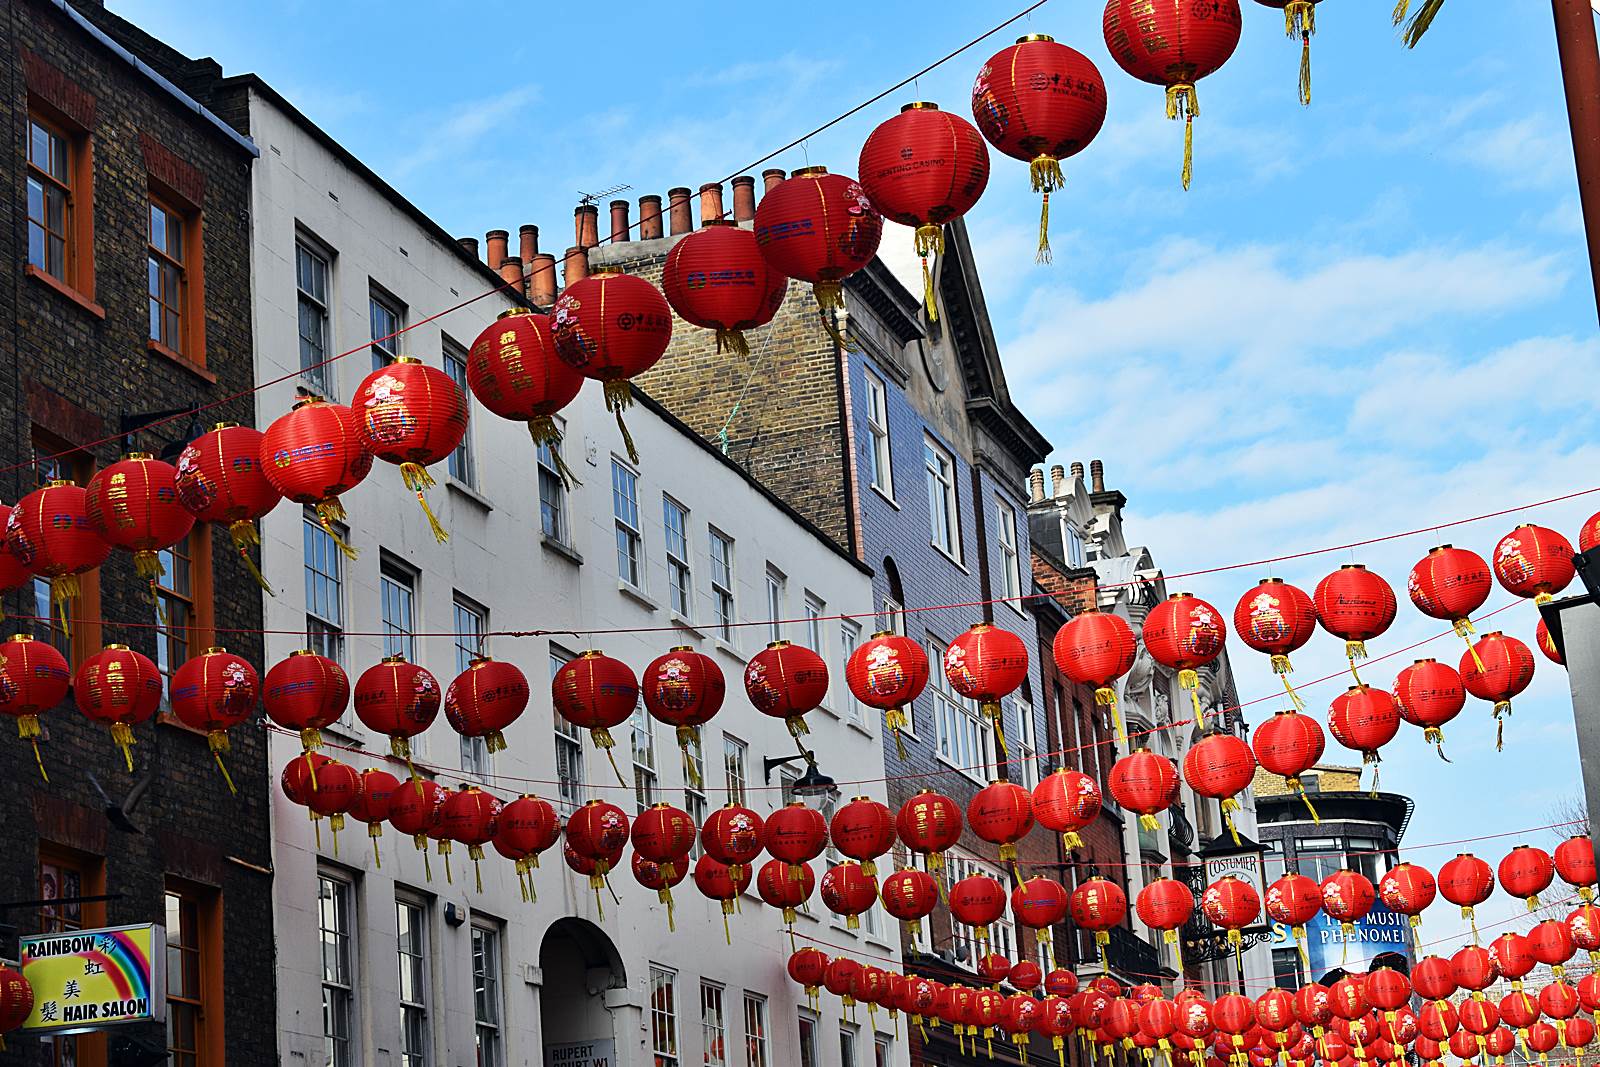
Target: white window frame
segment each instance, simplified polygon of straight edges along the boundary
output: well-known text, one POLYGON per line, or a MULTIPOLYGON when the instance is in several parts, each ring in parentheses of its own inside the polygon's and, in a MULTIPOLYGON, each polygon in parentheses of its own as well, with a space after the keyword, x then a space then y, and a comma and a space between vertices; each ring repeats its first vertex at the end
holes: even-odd
POLYGON ((746 990, 743 996, 743 1004, 745 1059, 744 1067, 771 1067, 768 1000, 765 996, 746 990))
POLYGON ((930 525, 930 545, 958 564, 962 561, 962 552, 959 517, 959 495, 956 483, 958 469, 952 454, 934 441, 931 436, 924 436, 924 463, 927 482, 927 497, 930 525))
POLYGON ((443 369, 460 388, 468 409, 468 425, 460 443, 447 459, 447 471, 449 476, 461 484, 473 489, 477 489, 477 476, 474 450, 472 446, 472 421, 471 417, 472 395, 467 380, 468 350, 447 336, 442 336, 441 355, 443 369))
MULTIPOLYGON (((976 875, 985 875, 995 879, 1003 886, 1008 884, 1006 872, 956 847, 945 853, 948 884, 952 886, 961 880, 976 875)), ((987 927, 989 952, 998 953, 1015 960, 1018 941, 1016 926, 1011 912, 1008 908, 997 921, 987 927)), ((974 968, 982 953, 975 929, 965 924, 951 921, 951 946, 953 950, 958 944, 966 944, 969 958, 974 968)))
POLYGON ((844 718, 870 732, 870 720, 866 707, 849 688, 846 679, 846 668, 853 651, 861 642, 864 629, 861 623, 853 619, 844 618, 839 620, 839 653, 835 664, 830 673, 830 686, 836 691, 831 702, 844 718))
POLYGON ((728 802, 743 806, 747 806, 748 780, 748 746, 746 742, 732 735, 724 733, 724 781, 728 802))
POLYGON ((632 588, 642 590, 646 568, 640 517, 638 488, 639 476, 637 472, 617 458, 612 457, 612 491, 613 513, 616 536, 616 556, 619 580, 632 588))
POLYGON ((710 585, 716 634, 722 641, 731 643, 733 639, 733 627, 736 617, 734 566, 734 553, 735 543, 733 538, 714 527, 708 527, 708 538, 710 566, 710 585))
POLYGON ((693 618, 693 588, 689 534, 690 514, 688 507, 668 494, 663 493, 664 554, 666 561, 668 588, 667 602, 671 612, 687 621, 693 618))
POLYGON ((373 370, 389 365, 401 354, 403 332, 406 326, 406 305, 369 279, 369 328, 371 339, 370 346, 373 370), (393 322, 393 328, 381 330, 378 320, 380 313, 393 322), (384 340, 378 339, 393 334, 384 340))
POLYGON ((641 700, 637 702, 630 721, 631 731, 631 746, 637 814, 641 814, 657 801, 658 775, 655 754, 655 718, 647 712, 641 700))
POLYGON ((997 543, 999 551, 999 568, 1001 579, 1001 597, 1008 606, 1021 613, 1024 607, 1022 600, 1022 575, 1017 511, 1008 501, 996 496, 997 527, 997 543))
POLYGON ((878 1031, 874 1036, 874 1067, 890 1067, 893 1061, 893 1036, 878 1031))
MULTIPOLYGON (((453 595, 454 639, 456 671, 458 675, 468 670, 473 659, 487 655, 488 609, 456 591, 453 595)), ((485 783, 492 771, 491 758, 485 737, 459 735, 460 766, 463 772, 485 783)))
POLYGON ((992 723, 979 712, 975 702, 956 693, 943 667, 943 659, 948 647, 930 634, 924 639, 931 666, 928 693, 932 696, 936 757, 970 779, 981 784, 989 780, 991 769, 991 745, 992 723))
MULTIPOLYGON (((584 736, 578 727, 568 721, 552 708, 555 768, 558 783, 556 803, 563 816, 569 816, 588 799, 585 784, 585 749, 584 736)), ((564 664, 575 658, 573 654, 552 644, 549 651, 549 666, 552 679, 564 664)))
POLYGON ((297 312, 297 339, 300 363, 300 377, 314 392, 330 400, 336 398, 336 364, 326 362, 332 354, 332 319, 330 314, 333 264, 334 256, 326 246, 302 233, 296 233, 295 274, 297 312), (306 350, 308 341, 300 327, 308 309, 319 324, 321 352, 309 354, 306 350), (320 294, 307 287, 302 271, 302 254, 313 267, 313 273, 320 267, 320 294), (317 359, 308 359, 308 355, 317 355, 317 359))
POLYGON ((561 457, 562 441, 546 440, 539 443, 536 448, 537 475, 540 504, 540 529, 543 537, 555 543, 565 545, 570 543, 567 486, 562 477, 557 459, 561 457))
POLYGON ((784 640, 784 626, 782 621, 786 614, 784 607, 787 597, 787 576, 769 561, 766 567, 766 609, 768 621, 768 641, 784 640))
POLYGON ((1082 567, 1085 562, 1085 551, 1082 533, 1075 524, 1063 516, 1061 523, 1063 544, 1065 548, 1066 563, 1074 567, 1082 567))
POLYGON ((502 928, 479 921, 473 924, 471 945, 474 1000, 474 1032, 478 1067, 505 1067, 505 1053, 503 982, 503 933, 502 928))
POLYGON ((797 1067, 822 1067, 817 1042, 817 1029, 820 1023, 819 1017, 808 1009, 800 1008, 797 1017, 797 1067))
POLYGON ((728 1067, 727 1042, 727 1024, 725 1008, 725 985, 702 978, 700 988, 701 1025, 704 1067, 728 1067))
POLYGON ((380 556, 380 618, 383 631, 383 651, 385 656, 402 655, 409 662, 416 663, 416 642, 418 594, 418 572, 407 563, 385 552, 380 556))
POLYGON ((859 1067, 858 1053, 859 1041, 859 1030, 855 1025, 847 1022, 841 1022, 839 1032, 840 1060, 841 1067, 859 1067))
POLYGON ((803 611, 805 630, 805 644, 826 661, 828 657, 828 642, 826 632, 823 626, 823 617, 826 613, 826 602, 811 591, 805 590, 803 598, 803 611))
POLYGON ((322 960, 323 1035, 328 1067, 354 1067, 359 1061, 357 1000, 359 956, 356 938, 359 925, 355 883, 326 869, 318 872, 319 903, 318 923, 322 960), (329 952, 334 952, 336 968, 343 973, 329 980, 329 952), (342 1021, 343 1035, 338 1035, 336 1019, 342 1021), (329 907, 333 910, 330 925, 329 907))
POLYGON ((867 398, 867 422, 869 437, 869 456, 871 464, 871 486, 892 502, 894 498, 891 437, 887 409, 887 387, 884 380, 871 371, 865 371, 867 398))
POLYGON ((650 1050, 654 1057, 654 1067, 679 1067, 681 1042, 679 1032, 676 993, 677 971, 652 962, 649 967, 650 994, 647 1009, 650 1025, 650 1050))
POLYGON ((396 898, 396 959, 400 980, 396 987, 401 1020, 398 1056, 399 1067, 430 1067, 434 1059, 430 999, 432 975, 431 915, 427 901, 400 893, 396 898), (417 943, 408 944, 400 933, 399 920, 402 909, 411 913, 416 923, 417 943), (406 967, 412 960, 418 971, 416 995, 408 1001, 404 991, 406 967), (416 1019, 421 1044, 414 1050, 407 1047, 412 1031, 409 1021, 416 1019))
MULTIPOLYGON (((314 512, 307 508, 303 515, 304 574, 306 591, 307 647, 343 665, 345 658, 344 620, 345 616, 345 559, 336 542, 321 525, 314 512), (317 589, 320 584, 332 586, 327 605, 320 603, 325 599, 317 589), (323 606, 330 607, 332 611, 320 611, 323 606)), ((348 530, 339 524, 333 524, 338 537, 349 544, 348 530)))
POLYGON ((1016 781, 1031 792, 1040 782, 1040 774, 1038 756, 1037 733, 1033 703, 1025 691, 1027 687, 1026 681, 1011 697, 1015 710, 1018 726, 1015 739, 1012 745, 1014 751, 1010 756, 1010 769, 1020 768, 1020 774, 1013 774, 1016 781))

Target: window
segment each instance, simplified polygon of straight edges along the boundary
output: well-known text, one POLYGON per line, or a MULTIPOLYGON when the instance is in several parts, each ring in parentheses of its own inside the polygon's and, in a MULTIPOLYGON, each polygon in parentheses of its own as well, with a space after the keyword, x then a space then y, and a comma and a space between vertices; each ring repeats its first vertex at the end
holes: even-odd
POLYGON ((744 1029, 746 1057, 744 1067, 770 1067, 769 1042, 767 1031, 767 999, 747 991, 744 995, 744 1029))
POLYGON ((461 442, 448 459, 448 475, 466 487, 476 487, 475 465, 472 448, 472 436, 470 423, 471 393, 467 380, 467 350, 445 337, 442 352, 443 368, 459 388, 469 411, 468 428, 461 442))
POLYGON ((566 520, 566 484, 562 477, 560 459, 561 441, 545 440, 538 444, 536 450, 541 521, 541 531, 544 537, 552 541, 563 544, 567 543, 566 520))
MULTIPOLYGON (((40 907, 38 915, 38 933, 52 934, 105 925, 105 905, 101 902, 82 903, 70 899, 105 892, 104 861, 40 847, 38 898, 47 902, 40 907)), ((80 1063, 78 1037, 67 1036, 41 1039, 46 1051, 43 1061, 53 1067, 75 1067, 80 1063)))
POLYGON ((959 562, 960 549, 954 463, 950 455, 933 443, 931 439, 924 439, 931 544, 959 562))
POLYGON ((636 704, 631 721, 632 745, 637 812, 641 814, 656 802, 657 773, 654 744, 654 717, 648 714, 641 701, 636 704))
MULTIPOLYGON (((553 711, 554 727, 554 742, 560 807, 567 816, 585 802, 584 777, 584 751, 582 735, 577 727, 553 711)), ((549 657, 549 666, 552 679, 572 656, 552 645, 549 657)))
POLYGON ((301 377, 318 393, 326 397, 333 396, 334 368, 325 362, 329 359, 330 325, 328 287, 330 256, 303 238, 296 241, 296 277, 300 363, 301 377))
POLYGON ((642 547, 637 490, 637 474, 613 458, 612 467, 612 491, 616 536, 618 573, 621 580, 634 587, 640 587, 642 568, 642 547))
POLYGON ((998 542, 1000 557, 1000 595, 1013 607, 1021 611, 1025 605, 1018 599, 1022 596, 1021 573, 1016 510, 1005 501, 997 499, 998 542))
POLYGON ((713 528, 709 528, 712 600, 718 636, 725 641, 731 641, 734 618, 733 549, 733 539, 713 528))
POLYGON ((179 211, 153 197, 149 200, 148 257, 149 336, 154 341, 179 354, 189 354, 184 340, 188 300, 186 264, 186 230, 190 222, 179 211))
POLYGON ((369 318, 371 338, 372 369, 378 369, 391 363, 400 353, 400 333, 404 327, 404 308, 399 302, 373 288, 369 294, 369 318))
POLYGON ((746 805, 747 765, 747 743, 724 733, 724 757, 725 783, 728 802, 742 806, 746 805))
POLYGON ((874 1067, 889 1067, 892 1062, 892 1038, 884 1034, 876 1034, 874 1044, 874 1067))
MULTIPOLYGON (((1008 911, 987 928, 989 948, 982 948, 975 928, 959 923, 952 923, 951 942, 952 948, 965 943, 969 960, 975 963, 985 951, 1004 955, 1010 959, 1017 959, 1016 951, 1017 943, 1015 926, 1012 914, 1008 911)), ((950 886, 967 877, 983 875, 996 879, 1003 885, 1009 884, 1005 873, 955 849, 946 853, 947 872, 945 876, 950 886)))
POLYGON ((932 695, 938 755, 974 780, 981 782, 987 780, 989 767, 989 737, 992 727, 988 720, 980 714, 973 702, 956 694, 943 667, 946 647, 930 636, 926 641, 931 668, 929 689, 932 695))
POLYGON ((1081 533, 1077 526, 1063 518, 1062 522, 1063 542, 1066 549, 1066 562, 1073 567, 1082 567, 1085 561, 1084 545, 1081 533))
POLYGON ((160 551, 158 557, 166 574, 156 580, 154 591, 157 600, 154 619, 155 661, 162 678, 164 707, 170 706, 170 683, 173 672, 193 655, 195 610, 192 546, 197 539, 192 532, 174 546, 160 551))
POLYGON ((199 893, 169 883, 165 893, 168 1049, 173 1067, 193 1067, 221 1061, 207 1031, 207 1012, 220 1019, 221 1006, 210 1002, 210 990, 221 990, 216 969, 220 961, 220 946, 216 943, 215 924, 216 893, 199 893))
MULTIPOLYGON (((458 593, 454 597, 455 660, 457 674, 470 670, 473 661, 487 655, 485 634, 487 627, 487 609, 458 593)), ((460 764, 462 771, 484 781, 490 772, 490 758, 485 737, 459 735, 460 764)))
POLYGON ((803 613, 805 629, 805 644, 813 651, 819 654, 826 662, 828 653, 822 618, 826 610, 826 604, 809 591, 804 594, 803 605, 803 613))
POLYGON ((475 924, 472 929, 472 959, 477 1067, 502 1067, 504 1060, 501 1026, 502 1011, 501 998, 501 936, 499 930, 475 924))
POLYGON ((688 510, 676 500, 663 495, 664 530, 668 577, 670 610, 685 619, 690 618, 691 591, 692 587, 687 531, 688 525, 688 510))
POLYGON ((857 1034, 856 1029, 848 1024, 843 1024, 840 1029, 839 1037, 840 1049, 840 1061, 841 1067, 858 1067, 856 1053, 857 1034))
MULTIPOLYGON (((707 814, 706 781, 706 769, 701 730, 697 727, 691 730, 692 741, 683 748, 685 767, 685 801, 684 808, 697 826, 703 825, 707 814)), ((688 853, 691 860, 698 860, 702 852, 698 835, 694 836, 688 853)))
POLYGON ((1017 727, 1013 753, 1010 762, 1010 768, 1019 772, 1013 776, 1025 788, 1031 790, 1039 784, 1040 772, 1037 753, 1037 734, 1029 684, 1026 680, 1013 696, 1017 727))
POLYGON ((325 1059, 328 1067, 352 1067, 356 1063, 353 1048, 353 1001, 355 984, 353 940, 354 918, 353 889, 350 883, 324 874, 319 876, 319 925, 322 960, 322 994, 325 1059))
POLYGON ((903 604, 893 597, 887 595, 883 598, 882 605, 883 629, 889 632, 901 635, 905 635, 905 613, 903 604))
POLYGON ((701 1017, 705 1067, 727 1067, 728 1063, 726 1051, 726 1026, 724 1012, 724 990, 722 986, 702 980, 700 991, 701 1017))
POLYGON ((69 255, 72 248, 73 201, 71 141, 62 131, 31 113, 28 120, 27 168, 28 244, 28 263, 62 282, 69 281, 69 255))
POLYGON ((868 466, 871 484, 892 500, 894 494, 889 429, 887 411, 887 390, 884 382, 871 372, 866 372, 867 418, 869 438, 868 466))
POLYGON ((1303 983, 1299 953, 1296 948, 1273 948, 1272 953, 1273 975, 1273 984, 1278 988, 1285 989, 1291 992, 1297 992, 1303 983))
MULTIPOLYGON (((85 656, 99 651, 101 647, 99 619, 99 569, 81 575, 81 594, 77 601, 54 605, 50 578, 36 577, 32 580, 34 621, 31 625, 33 638, 52 644, 74 669, 85 656), (64 617, 77 616, 69 630, 64 622, 64 617)), ((93 471, 93 462, 86 454, 72 450, 65 442, 34 427, 32 435, 36 487, 44 487, 58 480, 72 481, 79 485, 86 485, 93 471)))
POLYGON ((400 1049, 401 1067, 426 1067, 430 1061, 429 1049, 428 988, 428 946, 427 912, 421 903, 401 899, 396 902, 396 939, 399 976, 398 988, 401 1020, 400 1049))
POLYGON ((817 1045, 816 1029, 817 1023, 816 1017, 808 1011, 802 1009, 798 1017, 799 1067, 820 1067, 817 1045))
POLYGON ((766 572, 766 606, 768 619, 769 641, 784 640, 784 606, 786 602, 786 576, 769 563, 766 572))
POLYGON ((415 572, 396 560, 385 555, 380 566, 381 618, 385 656, 400 656, 415 663, 415 572))
MULTIPOLYGON (((335 538, 322 528, 314 512, 307 507, 303 521, 307 646, 313 651, 338 663, 343 663, 343 569, 344 557, 335 538)), ((348 544, 348 531, 335 523, 335 533, 348 544)))
POLYGON ((864 728, 868 727, 867 708, 855 696, 846 682, 846 667, 852 654, 861 641, 862 625, 852 619, 841 619, 839 625, 840 647, 837 661, 830 674, 830 683, 838 691, 832 703, 845 717, 864 728))
POLYGON ((678 1039, 674 972, 652 965, 650 969, 650 1015, 651 1047, 654 1067, 678 1067, 678 1039))

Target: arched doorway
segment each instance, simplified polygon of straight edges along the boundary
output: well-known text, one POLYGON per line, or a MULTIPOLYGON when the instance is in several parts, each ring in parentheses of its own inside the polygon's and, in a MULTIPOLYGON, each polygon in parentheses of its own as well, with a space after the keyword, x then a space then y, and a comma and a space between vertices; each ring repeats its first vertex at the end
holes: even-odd
MULTIPOLYGON (((617 1042, 606 991, 627 988, 627 978, 622 960, 609 936, 590 921, 567 916, 550 925, 541 943, 539 961, 542 974, 540 1001, 542 1038, 546 1048, 595 1043, 611 1047, 610 1064, 621 1062, 615 1051, 617 1042)), ((592 1054, 572 1057, 574 1062, 603 1063, 605 1057, 592 1054)))

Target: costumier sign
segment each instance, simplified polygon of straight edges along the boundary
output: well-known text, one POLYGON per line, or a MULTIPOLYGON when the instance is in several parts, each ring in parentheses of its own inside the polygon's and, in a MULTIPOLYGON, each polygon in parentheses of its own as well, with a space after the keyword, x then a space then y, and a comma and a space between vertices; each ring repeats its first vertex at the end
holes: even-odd
POLYGON ((43 1035, 88 1032, 131 1023, 165 1021, 166 939, 163 926, 148 925, 76 930, 57 934, 24 936, 19 939, 22 974, 34 991, 34 1007, 22 1028, 43 1035))
MULTIPOLYGON (((1250 885, 1256 890, 1259 899, 1265 900, 1266 892, 1263 865, 1263 853, 1257 849, 1215 856, 1205 857, 1205 879, 1207 887, 1225 876, 1236 877, 1250 885)), ((1246 929, 1254 931, 1264 927, 1266 920, 1259 916, 1257 922, 1246 929)))
POLYGON ((605 1038, 585 1041, 550 1044, 545 1045, 545 1067, 617 1067, 613 1039, 605 1038))

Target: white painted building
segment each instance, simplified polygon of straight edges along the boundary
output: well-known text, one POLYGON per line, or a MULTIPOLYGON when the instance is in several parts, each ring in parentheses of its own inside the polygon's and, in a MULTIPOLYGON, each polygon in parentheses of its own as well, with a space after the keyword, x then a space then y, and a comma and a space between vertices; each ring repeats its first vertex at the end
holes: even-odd
MULTIPOLYGON (((564 455, 579 481, 569 492, 541 465, 525 428, 475 409, 464 454, 438 467, 431 501, 452 537, 438 545, 396 468, 383 463, 343 500, 358 561, 346 561, 301 509, 282 505, 263 522, 263 571, 278 593, 266 605, 269 663, 309 644, 336 654, 353 680, 387 652, 399 651, 430 669, 444 686, 480 651, 518 664, 532 683, 534 698, 497 755, 461 741, 441 718, 414 746, 445 786, 476 780, 504 799, 532 791, 564 808, 598 796, 635 811, 656 798, 702 813, 734 794, 768 814, 802 764, 764 773, 763 757, 796 752, 782 721, 757 715, 743 695, 742 666, 777 630, 720 626, 718 619, 807 618, 872 607, 869 574, 697 437, 648 405, 627 416, 643 462, 631 465, 593 382, 566 414, 564 455), (640 669, 677 643, 713 654, 730 682, 725 710, 703 729, 704 790, 688 790, 672 730, 649 722, 616 730, 618 763, 632 784, 620 788, 603 754, 553 717, 547 680, 558 663, 593 645, 640 669), (458 631, 563 631, 560 637, 454 637, 458 631), (663 632, 589 637, 588 631, 644 627, 663 632)), ((360 824, 344 830, 337 858, 325 828, 319 850, 305 812, 275 792, 275 910, 281 1063, 295 1067, 545 1064, 547 1049, 590 1044, 589 1059, 573 1051, 561 1064, 870 1067, 908 1062, 884 1012, 844 1020, 831 996, 814 1016, 784 970, 791 944, 778 915, 747 895, 725 945, 721 910, 686 881, 675 891, 677 933, 668 933, 665 911, 625 868, 613 874, 603 916, 589 887, 552 849, 534 875, 538 903, 523 902, 511 864, 490 851, 479 894, 458 848, 452 885, 435 855, 430 882, 410 839, 386 832, 380 869, 360 824)), ((298 386, 347 401, 379 357, 362 350, 320 373, 299 368, 409 322, 420 324, 386 349, 449 368, 513 297, 498 293, 428 323, 421 319, 495 285, 487 268, 258 80, 246 77, 252 138, 263 148, 253 190, 256 369, 258 379, 287 378, 258 396, 262 425, 292 406, 298 386)), ((841 670, 858 623, 824 618, 784 627, 780 636, 820 647, 836 679, 827 707, 809 715, 819 765, 848 794, 883 795, 883 764, 878 717, 850 701, 841 670)), ((850 932, 815 899, 796 932, 894 965, 899 933, 881 912, 850 932)), ((386 743, 350 717, 326 736, 355 767, 394 766, 386 743)), ((273 766, 280 768, 299 751, 296 737, 273 733, 273 766)))

